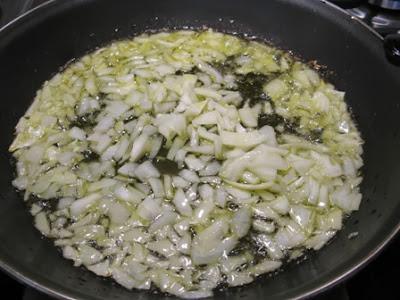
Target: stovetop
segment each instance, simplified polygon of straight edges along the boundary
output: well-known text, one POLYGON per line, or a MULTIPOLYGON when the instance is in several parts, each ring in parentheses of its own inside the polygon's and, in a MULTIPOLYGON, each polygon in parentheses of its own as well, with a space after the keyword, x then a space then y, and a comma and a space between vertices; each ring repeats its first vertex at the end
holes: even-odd
MULTIPOLYGON (((400 249, 400 236, 398 236, 382 254, 360 272, 349 280, 330 290, 314 298, 314 300, 352 300, 361 299, 365 300, 374 299, 383 299, 388 300, 400 299, 400 290, 397 286, 400 275, 400 255, 398 255, 398 249, 400 249)), ((381 35, 385 35, 391 33, 400 33, 400 10, 391 10, 379 7, 375 5, 369 4, 367 0, 331 0, 352 14, 359 18, 372 27, 381 35)), ((0 288, 3 293, 6 292, 7 300, 50 300, 53 299, 23 285, 12 279, 0 271, 0 288)), ((17 16, 42 3, 46 2, 46 0, 0 0, 0 26, 5 24, 17 16)), ((370 1, 377 3, 391 3, 395 2, 400 5, 400 0, 388 0, 386 1, 370 1)))
POLYGON ((333 0, 333 2, 344 8, 352 15, 362 20, 367 24, 373 28, 379 33, 383 35, 394 33, 400 33, 400 0, 378 1, 365 1, 337 0, 333 0), (392 7, 396 7, 399 9, 393 10, 381 7, 376 4, 371 4, 368 2, 375 3, 382 3, 382 6, 386 7, 385 3, 390 2, 394 3, 392 7))

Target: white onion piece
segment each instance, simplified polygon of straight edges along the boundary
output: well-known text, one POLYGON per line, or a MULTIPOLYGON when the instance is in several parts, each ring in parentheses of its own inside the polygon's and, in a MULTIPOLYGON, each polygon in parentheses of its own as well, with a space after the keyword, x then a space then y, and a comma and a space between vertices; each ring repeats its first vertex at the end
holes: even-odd
POLYGON ((142 231, 144 230, 137 228, 135 228, 131 230, 122 234, 122 238, 124 241, 140 243, 145 243, 149 241, 150 239, 150 234, 142 231))
POLYGON ((30 212, 33 216, 37 215, 40 211, 42 211, 43 208, 40 206, 36 204, 33 204, 30 210, 30 212))
POLYGON ((252 196, 250 192, 246 191, 230 186, 225 186, 225 191, 229 193, 232 196, 237 199, 242 200, 248 199, 252 196))
POLYGON ((78 115, 83 115, 88 113, 94 110, 97 110, 99 107, 98 101, 95 100, 88 97, 84 97, 80 104, 80 105, 78 109, 78 115))
POLYGON ((342 227, 343 212, 341 210, 337 209, 333 209, 333 210, 328 213, 330 214, 318 216, 317 220, 318 226, 319 229, 323 231, 336 230, 340 230, 342 227))
POLYGON ((269 203, 269 205, 272 209, 280 214, 284 215, 288 213, 290 208, 290 205, 288 200, 287 197, 283 196, 279 196, 274 200, 269 203))
POLYGON ((172 184, 174 188, 183 189, 188 188, 191 184, 192 183, 188 181, 179 176, 173 176, 172 179, 172 184))
POLYGON ((200 182, 205 183, 217 185, 220 185, 222 182, 221 178, 217 176, 202 176, 204 177, 200 177, 200 182))
POLYGON ((114 121, 112 117, 111 116, 107 116, 102 118, 101 118, 97 125, 95 126, 94 131, 95 132, 106 132, 114 125, 114 121))
POLYGON ((182 238, 176 242, 176 249, 182 253, 185 254, 190 254, 191 246, 191 239, 192 241, 190 234, 186 233, 184 233, 182 238))
POLYGON ((146 184, 137 182, 134 183, 135 188, 141 192, 146 195, 150 194, 151 190, 151 187, 146 184))
POLYGON ((214 240, 212 239, 217 239, 221 238, 228 232, 229 228, 228 221, 226 218, 222 217, 213 222, 212 224, 197 235, 197 238, 201 241, 206 241, 209 239, 214 240))
POLYGON ((19 190, 23 190, 27 188, 29 182, 28 177, 22 176, 20 176, 18 177, 12 181, 12 185, 18 189, 19 190))
POLYGON ((289 223, 288 225, 284 227, 279 229, 275 236, 275 240, 281 249, 290 249, 299 245, 304 242, 306 238, 304 234, 301 230, 296 223, 289 223))
POLYGON ((74 201, 74 199, 69 197, 64 197, 66 198, 62 198, 59 200, 57 208, 60 210, 65 209, 63 208, 68 208, 74 201))
POLYGON ((177 214, 173 212, 171 212, 165 211, 156 218, 149 228, 148 231, 151 233, 165 226, 170 224, 174 224, 177 218, 177 214))
POLYGON ((149 180, 148 180, 155 197, 158 198, 162 198, 166 195, 164 193, 164 189, 163 182, 158 178, 149 178, 149 180))
POLYGON ((200 185, 199 190, 199 194, 201 198, 205 201, 209 201, 212 202, 214 198, 214 190, 211 186, 207 184, 202 184, 204 185, 200 185))
POLYGON ((70 129, 69 135, 74 139, 83 141, 86 140, 86 132, 81 129, 77 127, 74 127, 70 129))
POLYGON ((210 112, 202 114, 198 117, 192 120, 192 124, 197 126, 202 125, 210 125, 217 124, 218 120, 220 117, 219 113, 215 111, 211 111, 213 112, 210 112))
POLYGON ((64 247, 63 248, 63 256, 66 258, 74 261, 74 265, 77 266, 81 265, 81 264, 78 252, 76 249, 68 245, 64 247))
POLYGON ((137 168, 137 164, 133 163, 127 163, 118 169, 118 173, 129 177, 134 177, 135 175, 135 169, 137 168))
POLYGON ((326 205, 329 205, 328 191, 328 187, 326 185, 322 185, 320 188, 319 195, 318 203, 318 207, 324 208, 328 206, 326 205))
POLYGON ((185 162, 186 164, 189 168, 190 169, 195 171, 199 171, 205 167, 205 163, 200 159, 199 159, 192 155, 190 155, 185 158, 185 162))
POLYGON ((156 218, 161 212, 160 203, 159 199, 154 199, 153 197, 149 196, 148 196, 138 205, 137 212, 142 218, 152 220, 156 218))
POLYGON ((168 199, 172 199, 173 197, 173 193, 172 178, 168 175, 164 175, 163 178, 164 179, 163 181, 164 191, 167 198, 168 199))
POLYGON ((331 198, 331 202, 346 212, 350 212, 354 210, 358 210, 361 200, 361 194, 351 191, 350 187, 347 185, 343 185, 343 186, 336 188, 334 192, 332 193, 331 198))
POLYGON ((176 254, 176 249, 172 243, 168 240, 165 239, 160 241, 150 242, 147 244, 147 248, 162 255, 166 257, 168 257, 172 256, 176 254))
POLYGON ((136 168, 135 171, 134 170, 136 176, 142 181, 146 181, 150 178, 153 177, 157 178, 160 177, 160 173, 159 172, 153 165, 150 161, 145 161, 136 168))
POLYGON ((116 203, 112 203, 109 207, 108 215, 109 215, 111 222, 115 223, 116 224, 122 224, 126 222, 130 215, 130 213, 122 204, 116 203))
POLYGON ((236 256, 224 257, 222 258, 220 267, 222 272, 226 274, 228 274, 232 272, 238 268, 242 265, 247 263, 250 258, 251 260, 251 256, 244 254, 245 255, 236 256))
POLYGON ((147 144, 149 140, 149 136, 147 134, 143 134, 138 137, 135 140, 132 147, 130 156, 130 160, 132 161, 136 161, 140 159, 145 153, 147 144))
POLYGON ((197 199, 198 195, 198 185, 196 182, 189 187, 185 193, 186 197, 190 200, 188 201, 193 201, 197 199))
POLYGON ((111 160, 116 153, 118 149, 118 145, 116 144, 112 146, 107 148, 105 152, 101 155, 101 160, 105 161, 110 160, 111 160))
POLYGON ((238 241, 235 237, 228 237, 221 240, 213 240, 208 244, 201 242, 199 244, 198 240, 194 239, 191 253, 191 257, 193 261, 193 263, 197 265, 214 263, 223 255, 228 255, 230 251, 234 248, 238 241))
POLYGON ((182 236, 189 230, 190 222, 189 224, 189 219, 183 219, 183 220, 178 223, 177 222, 174 226, 174 229, 182 236))
POLYGON ((248 272, 231 272, 227 277, 227 282, 229 285, 230 286, 239 286, 244 285, 249 283, 254 280, 253 279, 248 272))
POLYGON ((85 226, 81 226, 73 228, 73 231, 75 235, 86 240, 91 240, 99 238, 104 237, 105 233, 104 227, 99 225, 83 225, 85 226))
POLYGON ((217 205, 223 208, 225 205, 227 201, 227 195, 225 189, 221 187, 219 187, 216 189, 216 193, 215 200, 217 205))
POLYGON ((156 117, 155 122, 154 124, 158 127, 158 131, 167 139, 171 139, 176 135, 183 135, 184 132, 186 128, 186 121, 185 117, 181 114, 161 114, 156 117))
POLYGON ((151 159, 155 158, 158 153, 160 150, 162 146, 163 140, 161 136, 157 136, 159 137, 153 138, 152 143, 151 149, 149 153, 149 158, 151 159))
POLYGON ((311 154, 314 160, 318 162, 322 169, 323 173, 327 176, 332 177, 336 177, 342 175, 342 169, 340 165, 338 164, 332 163, 330 159, 327 155, 320 154, 316 152, 312 151, 311 154))
POLYGON ((253 221, 252 226, 255 230, 262 232, 271 233, 275 231, 275 224, 272 222, 267 222, 262 220, 258 220, 258 219, 253 221))
POLYGON ((268 219, 272 220, 276 220, 280 219, 279 215, 274 211, 268 203, 261 202, 254 205, 253 206, 253 211, 255 215, 268 219))
POLYGON ((222 131, 220 135, 222 140, 222 143, 227 146, 243 148, 247 149, 255 146, 260 144, 266 140, 265 137, 256 131, 243 133, 239 133, 224 131, 222 131))
POLYGON ((241 178, 246 184, 250 184, 254 185, 259 183, 260 181, 260 180, 256 175, 251 172, 247 171, 244 171, 241 178))
POLYGON ((35 226, 41 233, 45 235, 49 235, 50 231, 50 226, 45 212, 39 212, 35 217, 35 226))
POLYGON ((72 203, 70 207, 71 215, 75 217, 77 217, 85 211, 98 200, 103 196, 97 192, 86 197, 77 200, 72 203))
POLYGON ((242 208, 235 212, 231 222, 231 227, 234 234, 239 238, 241 238, 245 236, 248 232, 251 226, 251 213, 249 209, 245 207, 242 207, 242 208))
POLYGON ((273 239, 269 236, 265 234, 258 234, 256 238, 256 242, 262 247, 263 247, 267 250, 268 254, 272 259, 277 260, 282 259, 284 255, 284 254, 281 248, 281 244, 279 244, 273 239))
POLYGON ((96 263, 97 263, 103 259, 103 256, 99 251, 92 247, 85 245, 80 245, 78 248, 79 253, 79 257, 83 264, 88 265, 92 265, 96 263))
POLYGON ((94 273, 99 276, 107 277, 111 275, 111 274, 109 266, 109 262, 108 260, 104 260, 104 261, 97 264, 92 265, 87 267, 88 269, 94 273))
POLYGON ((113 102, 109 102, 106 108, 107 113, 108 112, 111 117, 115 118, 121 115, 129 109, 129 106, 123 102, 121 101, 111 101, 113 102))
POLYGON ((304 229, 307 229, 310 225, 313 216, 313 212, 305 207, 301 205, 292 205, 290 209, 290 215, 294 221, 304 229))
POLYGON ((177 189, 175 195, 173 199, 173 202, 180 214, 190 217, 192 214, 192 208, 189 201, 186 196, 182 189, 177 189))
POLYGON ((196 223, 202 222, 206 221, 206 220, 211 212, 212 212, 215 206, 214 202, 213 202, 209 200, 207 201, 203 201, 195 210, 193 216, 193 221, 196 223))
POLYGON ((128 149, 130 143, 127 137, 123 137, 117 145, 117 149, 113 155, 114 159, 118 161, 118 160, 122 159, 122 158, 126 153, 128 149))
POLYGON ((88 141, 89 140, 94 142, 94 150, 98 153, 103 153, 111 143, 112 141, 110 137, 106 134, 99 134, 95 133, 88 137, 88 141))
POLYGON ((114 179, 108 178, 104 178, 96 182, 90 184, 88 188, 88 192, 94 192, 102 190, 106 190, 113 187, 117 184, 117 181, 114 179))
POLYGON ((246 127, 257 127, 258 121, 258 113, 256 112, 252 109, 248 107, 246 107, 238 110, 239 115, 242 122, 246 127))
POLYGON ((210 66, 210 65, 203 61, 197 63, 198 68, 208 74, 213 79, 217 82, 222 82, 223 78, 221 74, 215 69, 210 66))
POLYGON ((148 268, 147 266, 140 263, 131 258, 132 259, 125 259, 122 267, 125 272, 126 272, 136 280, 141 281, 143 281, 147 279, 146 272, 148 268))
POLYGON ((44 153, 44 148, 41 146, 35 145, 29 149, 25 155, 25 159, 33 163, 39 163, 44 153))
POLYGON ((328 232, 317 233, 317 234, 306 241, 305 244, 307 248, 311 248, 315 250, 319 250, 321 248, 335 235, 335 231, 326 231, 328 232))
POLYGON ((205 168, 199 171, 199 175, 202 176, 212 176, 217 175, 219 171, 221 166, 219 162, 218 161, 214 161, 208 164, 207 164, 205 168))
POLYGON ((138 190, 130 186, 118 186, 114 191, 115 196, 119 199, 127 202, 136 203, 140 203, 141 200, 145 198, 145 194, 138 190))
POLYGON ((190 170, 184 169, 179 174, 182 178, 189 182, 193 183, 197 183, 201 181, 196 173, 196 172, 190 170))
POLYGON ((204 144, 206 145, 201 145, 195 146, 185 147, 185 151, 198 154, 209 155, 213 155, 215 151, 215 145, 209 144, 204 144))
POLYGON ((177 152, 182 148, 185 143, 186 142, 178 137, 176 138, 175 138, 169 150, 167 155, 167 159, 172 160, 174 160, 177 152))
POLYGON ((272 146, 276 146, 277 144, 275 131, 273 128, 273 127, 267 125, 262 127, 259 130, 260 134, 264 135, 265 139, 266 139, 266 143, 272 146))
MULTIPOLYGON (((112 272, 112 275, 113 279, 121 285, 128 289, 138 288, 142 285, 137 281, 135 280, 130 276, 126 273, 122 271, 117 268, 113 268, 111 272, 112 272)), ((142 286, 143 289, 146 287, 142 286)))
POLYGON ((252 267, 252 274, 254 274, 256 276, 273 271, 280 268, 282 264, 283 263, 279 261, 267 260, 263 260, 263 261, 252 267))

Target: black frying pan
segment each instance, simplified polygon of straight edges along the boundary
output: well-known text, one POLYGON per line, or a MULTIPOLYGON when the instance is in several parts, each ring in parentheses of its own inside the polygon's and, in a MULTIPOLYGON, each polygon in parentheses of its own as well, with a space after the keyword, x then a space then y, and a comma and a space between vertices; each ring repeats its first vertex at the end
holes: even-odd
MULTIPOLYGON (((129 291, 82 269, 73 267, 71 262, 63 259, 51 242, 42 238, 32 224, 32 220, 22 200, 11 186, 13 171, 7 149, 13 138, 14 127, 29 105, 42 83, 69 61, 113 40, 129 37, 150 29, 157 30, 179 28, 186 26, 198 28, 204 25, 226 32, 248 33, 266 40, 283 49, 292 50, 306 61, 316 60, 330 71, 328 77, 338 88, 347 92, 347 99, 365 140, 363 198, 361 209, 348 219, 344 228, 330 244, 317 253, 311 253, 307 261, 287 265, 284 271, 271 278, 266 276, 247 286, 216 293, 216 297, 222 299, 261 299, 296 298, 310 296, 348 277, 373 258, 400 228, 400 120, 400 69, 389 63, 385 56, 381 37, 355 19, 324 1, 312 0, 203 0, 199 1, 179 0, 136 1, 130 0, 59 0, 51 1, 18 19, 0 31, 0 124, 1 128, 0 151, 0 266, 18 279, 58 298, 79 299, 160 299, 165 297, 147 292, 129 291), (358 231, 358 237, 350 240, 348 235, 358 231)), ((395 53, 395 38, 391 37, 388 44, 388 53, 395 53)))

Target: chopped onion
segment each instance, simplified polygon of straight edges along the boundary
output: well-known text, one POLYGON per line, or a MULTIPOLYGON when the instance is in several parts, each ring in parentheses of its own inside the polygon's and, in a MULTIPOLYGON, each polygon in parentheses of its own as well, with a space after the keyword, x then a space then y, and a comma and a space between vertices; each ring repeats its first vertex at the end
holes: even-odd
POLYGON ((87 267, 88 269, 94 273, 99 276, 107 277, 110 276, 109 262, 108 260, 104 260, 104 261, 97 264, 92 265, 87 267))
POLYGON ((190 205, 190 203, 183 191, 182 189, 177 189, 179 190, 176 190, 173 202, 180 214, 190 217, 192 214, 192 209, 190 205))
POLYGON ((72 203, 70 207, 71 215, 75 217, 77 217, 85 211, 98 200, 103 196, 97 192, 86 197, 77 200, 72 203))
POLYGON ((121 224, 125 223, 130 216, 130 214, 128 210, 121 204, 117 203, 114 203, 109 206, 108 216, 109 215, 111 222, 117 224, 121 224))
POLYGON ((160 177, 160 173, 159 172, 153 165, 150 161, 145 161, 145 162, 139 165, 134 171, 137 178, 139 178, 142 182, 146 181, 150 178, 155 177, 155 178, 160 177))
POLYGON ((233 132, 223 131, 221 134, 222 143, 227 146, 243 148, 248 149, 260 144, 266 140, 265 137, 256 131, 248 132, 244 133, 237 133, 233 132))
POLYGON ((83 264, 88 265, 92 265, 96 263, 97 263, 103 259, 103 255, 97 250, 92 247, 85 245, 80 245, 78 248, 79 254, 79 258, 82 262, 83 264))
POLYGON ((344 94, 322 79, 317 72, 283 51, 255 42, 244 42, 238 37, 206 30, 199 32, 184 30, 171 33, 144 34, 129 41, 118 41, 81 58, 43 84, 30 108, 16 126, 16 136, 9 149, 16 160, 16 177, 11 184, 23 192, 34 219, 34 225, 42 234, 53 239, 56 246, 62 247, 64 257, 100 276, 109 277, 126 288, 149 289, 152 285, 169 294, 188 299, 212 297, 212 290, 225 283, 229 286, 239 286, 250 283, 258 276, 280 269, 285 259, 291 260, 302 256, 306 249, 320 250, 343 226, 343 217, 360 207, 361 197, 362 140, 344 102, 344 94))
POLYGON ((49 235, 50 231, 50 226, 45 212, 39 212, 35 217, 35 226, 41 233, 45 235, 49 235))
POLYGON ((232 230, 236 235, 239 238, 246 236, 251 226, 251 213, 249 209, 245 207, 244 207, 235 212, 235 213, 232 219, 232 230))

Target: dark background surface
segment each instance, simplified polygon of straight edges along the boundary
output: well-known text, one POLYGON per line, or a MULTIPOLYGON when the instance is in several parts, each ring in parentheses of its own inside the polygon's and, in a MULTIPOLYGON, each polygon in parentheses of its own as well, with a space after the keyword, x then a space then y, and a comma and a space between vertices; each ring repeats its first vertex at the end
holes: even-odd
MULTIPOLYGON (((400 237, 398 236, 383 252, 380 256, 371 263, 360 272, 338 287, 331 290, 315 298, 316 300, 337 299, 395 299, 400 299, 400 288, 398 284, 400 277, 400 255, 398 254, 400 249, 400 237)), ((27 300, 38 299, 45 300, 50 299, 43 295, 26 288, 21 284, 0 272, 0 287, 5 299, 22 299, 27 300)), ((25 0, 21 1, 15 0, 0 0, 0 24, 12 18, 12 14, 26 10, 32 3, 45 2, 42 0, 25 0), (11 7, 11 11, 6 11, 1 9, 2 5, 7 5, 11 7)))

